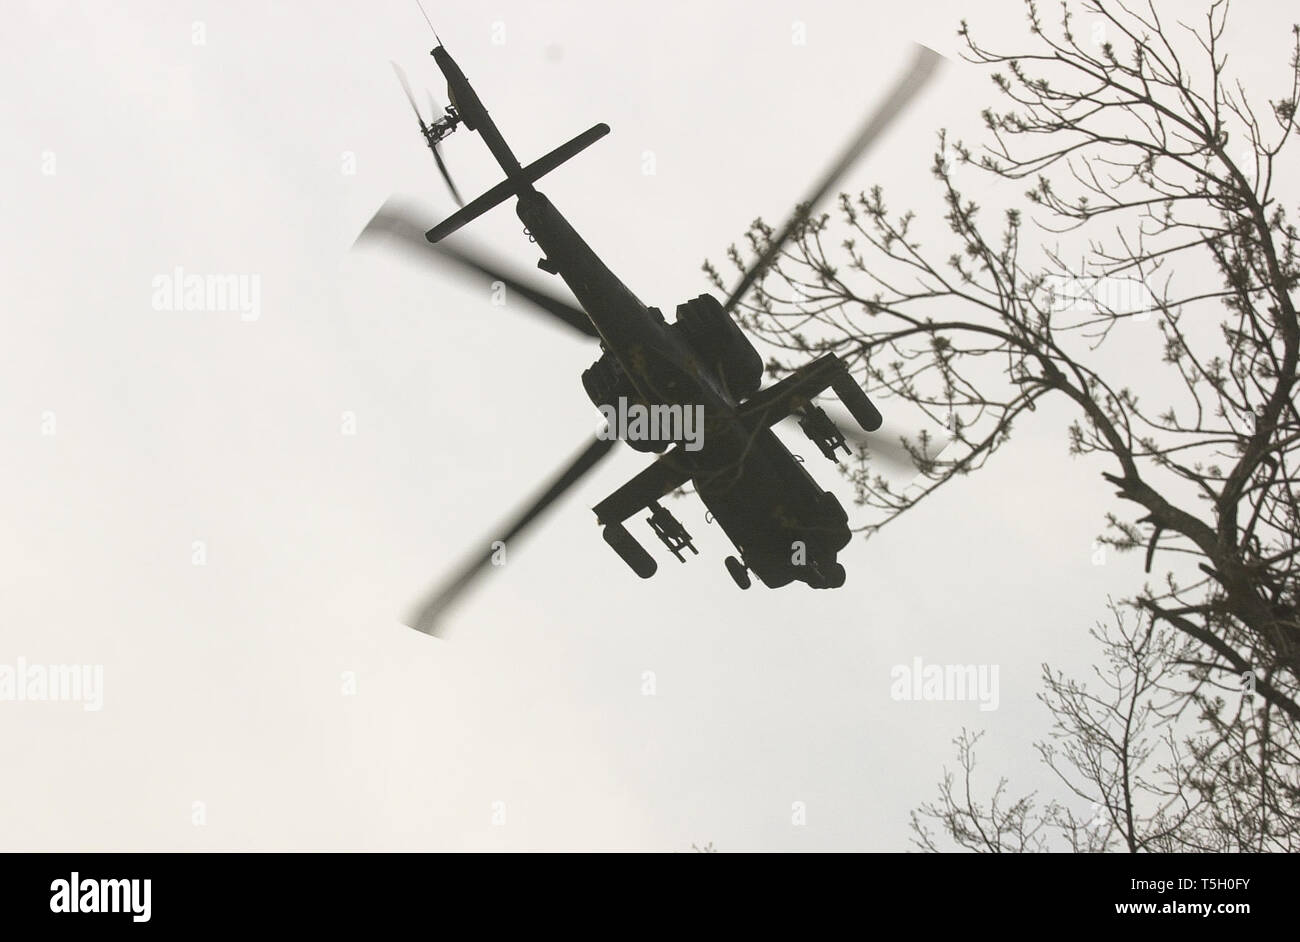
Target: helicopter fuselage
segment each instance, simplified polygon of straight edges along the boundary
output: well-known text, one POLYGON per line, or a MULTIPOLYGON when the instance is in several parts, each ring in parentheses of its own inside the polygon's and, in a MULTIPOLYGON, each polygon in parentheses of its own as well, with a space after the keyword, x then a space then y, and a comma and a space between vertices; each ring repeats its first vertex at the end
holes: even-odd
POLYGON ((681 453, 679 460, 689 461, 698 495, 739 551, 747 567, 768 586, 776 587, 797 579, 820 587, 843 580, 835 556, 851 539, 846 515, 834 495, 821 488, 771 430, 742 420, 735 400, 716 371, 657 311, 646 306, 603 262, 544 195, 531 188, 518 198, 517 212, 549 264, 568 285, 600 335, 604 349, 614 357, 644 405, 677 405, 700 408, 704 417, 701 447, 695 454, 681 453))
MULTIPOLYGON (((646 306, 602 261, 548 198, 532 186, 535 179, 573 153, 522 168, 460 70, 441 45, 432 52, 448 81, 451 101, 468 128, 479 133, 507 175, 507 180, 428 233, 433 242, 510 196, 517 197, 517 214, 544 255, 538 267, 562 277, 584 310, 602 343, 603 372, 643 405, 697 408, 704 419, 699 450, 674 449, 667 457, 693 483, 700 498, 739 552, 746 568, 772 588, 799 580, 819 589, 842 585, 845 573, 835 556, 851 539, 846 514, 835 496, 819 486, 770 428, 772 422, 759 413, 746 413, 745 399, 759 389, 762 360, 719 303, 706 294, 679 307, 675 323, 669 324, 658 310, 646 306), (722 347, 727 347, 732 370, 719 368, 722 347)), ((622 527, 624 516, 607 520, 602 512, 608 501, 596 507, 608 541, 642 577, 654 573, 654 563, 622 527)), ((661 451, 672 443, 651 441, 639 450, 661 451)), ((654 496, 651 504, 657 517, 666 513, 654 496)))

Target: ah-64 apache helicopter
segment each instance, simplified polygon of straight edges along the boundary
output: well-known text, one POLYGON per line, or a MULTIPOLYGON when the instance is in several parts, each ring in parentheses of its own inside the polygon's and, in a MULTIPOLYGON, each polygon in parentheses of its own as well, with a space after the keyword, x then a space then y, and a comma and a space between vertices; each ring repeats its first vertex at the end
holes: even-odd
MULTIPOLYGON (((624 524, 644 509, 652 531, 680 561, 685 551, 697 552, 686 529, 659 500, 689 483, 738 551, 724 562, 737 586, 749 588, 751 573, 771 588, 799 581, 815 588, 839 588, 847 576, 836 555, 852 537, 845 512, 835 495, 819 486, 771 429, 779 421, 795 417, 806 436, 830 459, 847 446, 844 434, 813 398, 830 389, 864 432, 878 430, 883 419, 836 353, 823 354, 764 390, 762 359, 731 314, 812 209, 930 77, 942 57, 919 46, 913 64, 862 127, 821 182, 722 303, 707 293, 679 304, 670 324, 658 309, 647 306, 617 278, 534 183, 608 133, 610 127, 600 123, 527 166, 522 167, 461 70, 440 42, 431 54, 446 79, 450 102, 441 116, 426 124, 399 68, 399 76, 440 171, 461 209, 425 233, 408 212, 385 205, 362 234, 388 233, 425 252, 434 251, 443 258, 498 281, 560 322, 600 342, 601 355, 581 377, 587 394, 604 415, 631 404, 676 415, 692 410, 703 419, 694 448, 663 434, 626 437, 632 448, 660 457, 593 508, 607 543, 638 576, 649 579, 658 569, 654 559, 624 524), (508 277, 480 258, 441 242, 464 225, 511 197, 530 237, 543 253, 537 267, 562 278, 578 301, 577 305, 508 277), (479 134, 507 178, 470 203, 462 204, 439 150, 440 143, 460 126, 479 134)), ((491 563, 494 545, 511 541, 611 451, 617 439, 599 434, 515 517, 426 600, 407 624, 432 633, 444 609, 491 563)))

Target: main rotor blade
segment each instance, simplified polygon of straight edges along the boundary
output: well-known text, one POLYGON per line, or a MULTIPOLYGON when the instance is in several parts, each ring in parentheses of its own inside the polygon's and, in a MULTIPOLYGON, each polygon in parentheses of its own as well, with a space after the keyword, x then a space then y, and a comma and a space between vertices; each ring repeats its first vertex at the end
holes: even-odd
POLYGON ((594 438, 519 514, 502 526, 492 538, 486 541, 486 551, 472 555, 443 583, 432 592, 415 610, 405 623, 411 627, 426 633, 437 635, 441 615, 491 564, 496 549, 493 545, 496 540, 513 550, 511 543, 535 520, 570 488, 579 481, 607 455, 618 440, 594 438))
POLYGON ((454 183, 445 164, 437 143, 430 146, 438 168, 454 199, 458 206, 463 208, 465 204, 458 189, 454 183))
MULTIPOLYGON (((404 91, 405 95, 413 110, 416 116, 422 131, 427 130, 427 126, 418 109, 405 73, 397 63, 391 60, 390 62, 404 91)), ((436 110, 433 117, 436 117, 436 110)))
POLYGON ((860 129, 821 181, 795 212, 764 253, 744 274, 724 305, 724 309, 730 312, 779 254, 784 245, 820 201, 839 181, 854 162, 866 152, 892 121, 931 78, 943 57, 919 44, 911 65, 886 98, 860 129))
POLYGON ((432 244, 425 237, 423 225, 416 223, 409 212, 390 201, 381 208, 364 228, 357 241, 380 233, 395 236, 406 249, 425 259, 444 259, 501 284, 562 323, 588 337, 599 339, 599 335, 582 309, 576 305, 539 289, 531 287, 504 273, 475 253, 462 252, 443 242, 432 244))

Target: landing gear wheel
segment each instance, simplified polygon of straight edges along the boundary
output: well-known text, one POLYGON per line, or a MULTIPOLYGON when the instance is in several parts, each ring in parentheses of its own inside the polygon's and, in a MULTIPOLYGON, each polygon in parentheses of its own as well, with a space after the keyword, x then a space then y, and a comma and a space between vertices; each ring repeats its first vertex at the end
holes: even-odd
POLYGON ((750 588, 751 580, 747 568, 740 560, 733 556, 727 556, 724 561, 725 566, 728 572, 738 587, 743 590, 750 588))

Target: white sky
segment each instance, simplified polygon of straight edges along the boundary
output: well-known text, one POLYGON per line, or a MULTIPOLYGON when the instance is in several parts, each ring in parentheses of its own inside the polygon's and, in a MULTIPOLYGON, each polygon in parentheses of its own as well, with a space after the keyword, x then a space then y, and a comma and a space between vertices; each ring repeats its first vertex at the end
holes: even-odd
MULTIPOLYGON (((1095 464, 1068 459, 1062 410, 1040 409, 982 475, 958 483, 869 544, 857 539, 844 554, 849 583, 839 592, 736 590, 721 566, 729 547, 693 499, 672 504, 702 550, 684 567, 651 542, 661 573, 642 583, 604 546, 589 509, 646 461, 627 449, 581 486, 456 613, 448 642, 429 639, 397 624, 408 604, 585 439, 597 420, 578 379, 596 351, 486 292, 377 248, 348 251, 364 222, 390 194, 422 200, 431 226, 451 209, 387 61, 442 97, 427 28, 412 1, 352 7, 299 3, 41 3, 8 13, 0 61, 5 138, 0 266, 7 357, 0 373, 0 662, 104 664, 105 706, 96 714, 67 703, 0 703, 6 770, 0 790, 0 847, 7 849, 682 849, 711 840, 722 850, 905 849, 907 810, 930 796, 961 726, 988 728, 981 764, 988 780, 1052 790, 1029 745, 1048 725, 1035 697, 1041 661, 1082 673, 1095 654, 1085 630, 1139 580, 1137 558, 1091 559, 1109 494, 1095 464), (890 667, 925 661, 1000 665, 1000 708, 890 700, 890 667), (176 268, 260 276, 262 316, 153 310, 151 280, 176 268), (206 542, 208 565, 191 565, 192 541, 206 542), (357 435, 340 435, 342 411, 356 413, 357 435), (794 801, 807 803, 807 826, 791 825, 794 801), (657 695, 641 695, 643 671, 655 672, 657 695), (57 435, 40 435, 44 413, 56 414, 57 435), (340 694, 345 671, 356 674, 356 695, 340 694)), ((600 120, 613 132, 541 186, 629 286, 665 311, 708 288, 700 269, 761 213, 774 222, 790 208, 921 42, 952 56, 959 18, 999 45, 1023 46, 1022 11, 1007 3, 501 3, 426 7, 520 158, 529 161, 600 120), (792 22, 806 23, 807 46, 791 44, 792 22)), ((933 214, 941 205, 927 170, 937 127, 970 130, 993 95, 986 74, 955 61, 852 176, 852 188, 883 182, 894 206, 933 214)), ((528 273, 536 257, 509 206, 470 225, 464 236, 528 273)), ((1238 7, 1261 54, 1241 63, 1245 83, 1287 56, 1281 4, 1238 7)), ((478 138, 458 132, 445 152, 466 197, 496 183, 498 172, 478 138)), ((835 471, 805 445, 812 473, 830 485, 835 471)))

